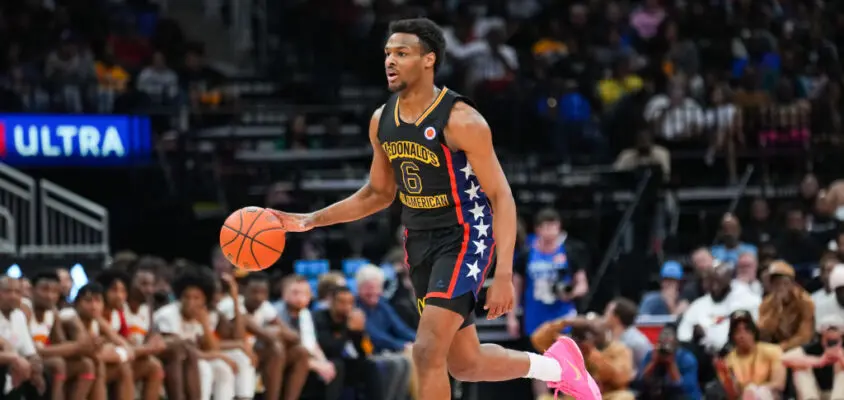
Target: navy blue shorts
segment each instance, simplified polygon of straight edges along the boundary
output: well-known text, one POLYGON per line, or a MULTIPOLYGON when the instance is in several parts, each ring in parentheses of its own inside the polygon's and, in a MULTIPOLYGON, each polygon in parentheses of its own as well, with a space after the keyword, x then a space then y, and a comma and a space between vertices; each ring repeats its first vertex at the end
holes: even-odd
POLYGON ((494 259, 495 243, 490 233, 478 231, 468 224, 457 226, 427 230, 406 230, 405 250, 406 254, 406 262, 410 269, 410 275, 417 300, 417 306, 420 316, 425 305, 433 305, 451 310, 464 317, 463 327, 474 324, 474 310, 478 295, 494 259))

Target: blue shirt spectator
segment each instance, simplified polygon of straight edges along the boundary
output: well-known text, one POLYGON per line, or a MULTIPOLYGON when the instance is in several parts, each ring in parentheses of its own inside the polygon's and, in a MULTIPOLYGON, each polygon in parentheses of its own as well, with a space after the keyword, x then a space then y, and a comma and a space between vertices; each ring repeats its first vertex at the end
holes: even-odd
POLYGON ((557 107, 557 116, 560 121, 569 122, 586 122, 591 119, 592 111, 589 102, 584 96, 577 92, 569 92, 557 98, 541 98, 538 102, 538 110, 539 115, 548 115, 550 108, 557 107))
POLYGON ((676 325, 670 324, 665 326, 659 336, 655 349, 648 352, 639 366, 636 382, 640 387, 638 399, 655 400, 671 399, 698 400, 702 399, 698 378, 698 363, 693 353, 679 345, 676 336, 676 325))
POLYGON ((702 396, 698 381, 698 362, 692 353, 684 348, 680 347, 673 353, 673 362, 679 373, 679 380, 674 379, 670 371, 673 367, 664 362, 654 361, 655 357, 660 357, 658 348, 647 353, 639 369, 639 379, 642 385, 642 392, 640 398, 647 399, 655 398, 670 399, 700 400, 702 396), (658 394, 652 394, 655 390, 658 394))
POLYGON ((355 277, 358 289, 358 305, 366 315, 366 322, 365 329, 373 344, 376 353, 387 351, 403 351, 407 345, 415 340, 415 332, 403 321, 395 310, 383 296, 385 278, 383 270, 379 267, 372 265, 365 265, 358 270, 355 277))
POLYGON ((680 263, 673 261, 666 261, 662 267, 661 272, 661 287, 659 291, 653 291, 645 294, 639 306, 639 315, 675 315, 677 306, 680 295, 680 283, 683 278, 683 268, 680 263))
POLYGON ((403 322, 399 316, 389 303, 382 299, 373 307, 368 306, 359 300, 359 305, 366 315, 366 331, 369 335, 377 353, 385 350, 394 351, 402 351, 407 345, 415 340, 415 332, 403 322))

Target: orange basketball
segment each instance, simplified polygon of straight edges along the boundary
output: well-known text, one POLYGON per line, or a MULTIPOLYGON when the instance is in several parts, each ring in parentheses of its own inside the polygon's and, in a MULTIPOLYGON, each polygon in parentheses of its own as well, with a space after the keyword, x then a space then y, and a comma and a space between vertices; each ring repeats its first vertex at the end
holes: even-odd
POLYGON ((220 245, 223 253, 228 260, 238 268, 247 271, 263 270, 273 265, 280 257, 285 245, 285 232, 279 219, 270 212, 260 207, 247 207, 238 210, 231 214, 225 221, 220 233, 220 245))

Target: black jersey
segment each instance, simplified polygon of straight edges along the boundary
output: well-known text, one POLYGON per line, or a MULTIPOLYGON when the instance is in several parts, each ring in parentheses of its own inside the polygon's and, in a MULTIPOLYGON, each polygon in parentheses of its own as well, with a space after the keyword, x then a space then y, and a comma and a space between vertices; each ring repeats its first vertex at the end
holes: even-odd
POLYGON ((491 216, 490 205, 477 180, 464 152, 449 150, 443 134, 454 103, 460 101, 472 105, 470 100, 444 87, 437 98, 414 124, 401 121, 398 109, 398 95, 393 95, 385 104, 379 123, 378 138, 394 169, 400 200, 403 205, 402 222, 405 228, 415 230, 440 228, 453 226, 482 224, 480 229, 485 229, 484 218, 491 216))

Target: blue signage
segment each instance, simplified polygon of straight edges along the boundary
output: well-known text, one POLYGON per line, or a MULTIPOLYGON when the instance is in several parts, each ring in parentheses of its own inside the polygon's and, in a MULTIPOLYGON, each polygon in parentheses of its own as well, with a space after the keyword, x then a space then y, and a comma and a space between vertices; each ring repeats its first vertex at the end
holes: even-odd
POLYGON ((8 115, 0 114, 0 161, 13 166, 112 166, 133 164, 149 160, 151 153, 151 132, 149 120, 145 117, 114 115, 54 115, 20 114, 8 115))

